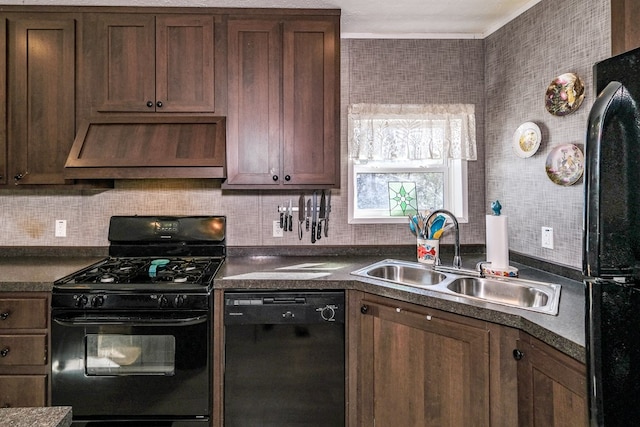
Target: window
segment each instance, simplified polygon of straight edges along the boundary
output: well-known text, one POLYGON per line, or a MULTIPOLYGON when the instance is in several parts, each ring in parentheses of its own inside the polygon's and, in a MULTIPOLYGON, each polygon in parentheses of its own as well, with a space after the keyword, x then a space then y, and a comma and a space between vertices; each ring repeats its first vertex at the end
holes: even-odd
POLYGON ((463 104, 447 105, 369 104, 351 104, 349 108, 348 124, 349 156, 349 223, 402 223, 407 221, 407 215, 417 211, 434 210, 444 208, 454 213, 462 223, 467 221, 467 160, 476 160, 475 125, 474 106, 463 104))

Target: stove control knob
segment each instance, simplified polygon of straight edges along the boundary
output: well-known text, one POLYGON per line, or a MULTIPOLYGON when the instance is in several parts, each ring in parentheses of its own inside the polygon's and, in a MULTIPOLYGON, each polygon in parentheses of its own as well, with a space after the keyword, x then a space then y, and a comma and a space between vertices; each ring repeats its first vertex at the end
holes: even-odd
POLYGON ((91 306, 95 308, 100 307, 104 304, 104 297, 100 295, 96 296, 94 296, 91 300, 91 306))
POLYGON ((169 306, 169 302, 167 298, 163 295, 159 295, 161 296, 158 296, 158 303, 159 307, 163 307, 161 308, 167 307, 169 306))
POLYGON ((323 320, 332 322, 335 321, 335 317, 336 313, 335 311, 337 307, 334 305, 327 305, 324 307, 316 309, 316 311, 320 312, 321 316, 323 320))
POLYGON ((80 308, 82 308, 86 306, 88 302, 88 297, 85 295, 80 295, 76 297, 75 303, 75 307, 80 308))
POLYGON ((177 295, 175 298, 174 303, 175 307, 181 307, 184 305, 185 301, 185 296, 183 295, 177 295))

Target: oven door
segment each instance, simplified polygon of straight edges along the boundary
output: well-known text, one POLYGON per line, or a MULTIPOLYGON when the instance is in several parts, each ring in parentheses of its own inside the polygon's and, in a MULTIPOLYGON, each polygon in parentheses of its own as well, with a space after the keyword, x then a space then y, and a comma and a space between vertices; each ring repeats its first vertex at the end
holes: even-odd
POLYGON ((204 311, 157 311, 137 313, 129 312, 83 312, 68 310, 53 310, 51 327, 52 353, 52 406, 73 406, 74 420, 83 419, 159 419, 163 418, 208 419, 211 406, 209 352, 211 342, 208 313, 204 311))

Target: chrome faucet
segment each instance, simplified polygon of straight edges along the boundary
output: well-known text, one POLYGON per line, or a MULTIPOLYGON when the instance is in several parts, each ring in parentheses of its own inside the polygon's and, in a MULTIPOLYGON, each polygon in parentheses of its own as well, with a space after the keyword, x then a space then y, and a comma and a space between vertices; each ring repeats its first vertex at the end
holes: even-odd
MULTIPOLYGON (((426 223, 429 224, 431 218, 439 214, 445 215, 452 219, 454 224, 455 236, 453 267, 456 269, 460 269, 462 264, 460 253, 459 228, 459 224, 457 219, 454 214, 447 210, 440 209, 431 213, 431 215, 427 218, 426 223)), ((436 265, 440 265, 440 257, 438 253, 435 263, 436 265)))

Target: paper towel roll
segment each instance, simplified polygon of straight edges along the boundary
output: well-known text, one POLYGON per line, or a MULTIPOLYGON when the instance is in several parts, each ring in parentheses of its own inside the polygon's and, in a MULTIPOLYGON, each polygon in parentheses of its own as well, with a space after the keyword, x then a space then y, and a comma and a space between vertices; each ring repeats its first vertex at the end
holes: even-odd
POLYGON ((487 261, 491 262, 491 269, 505 269, 509 267, 508 231, 507 216, 486 215, 486 245, 487 261))

